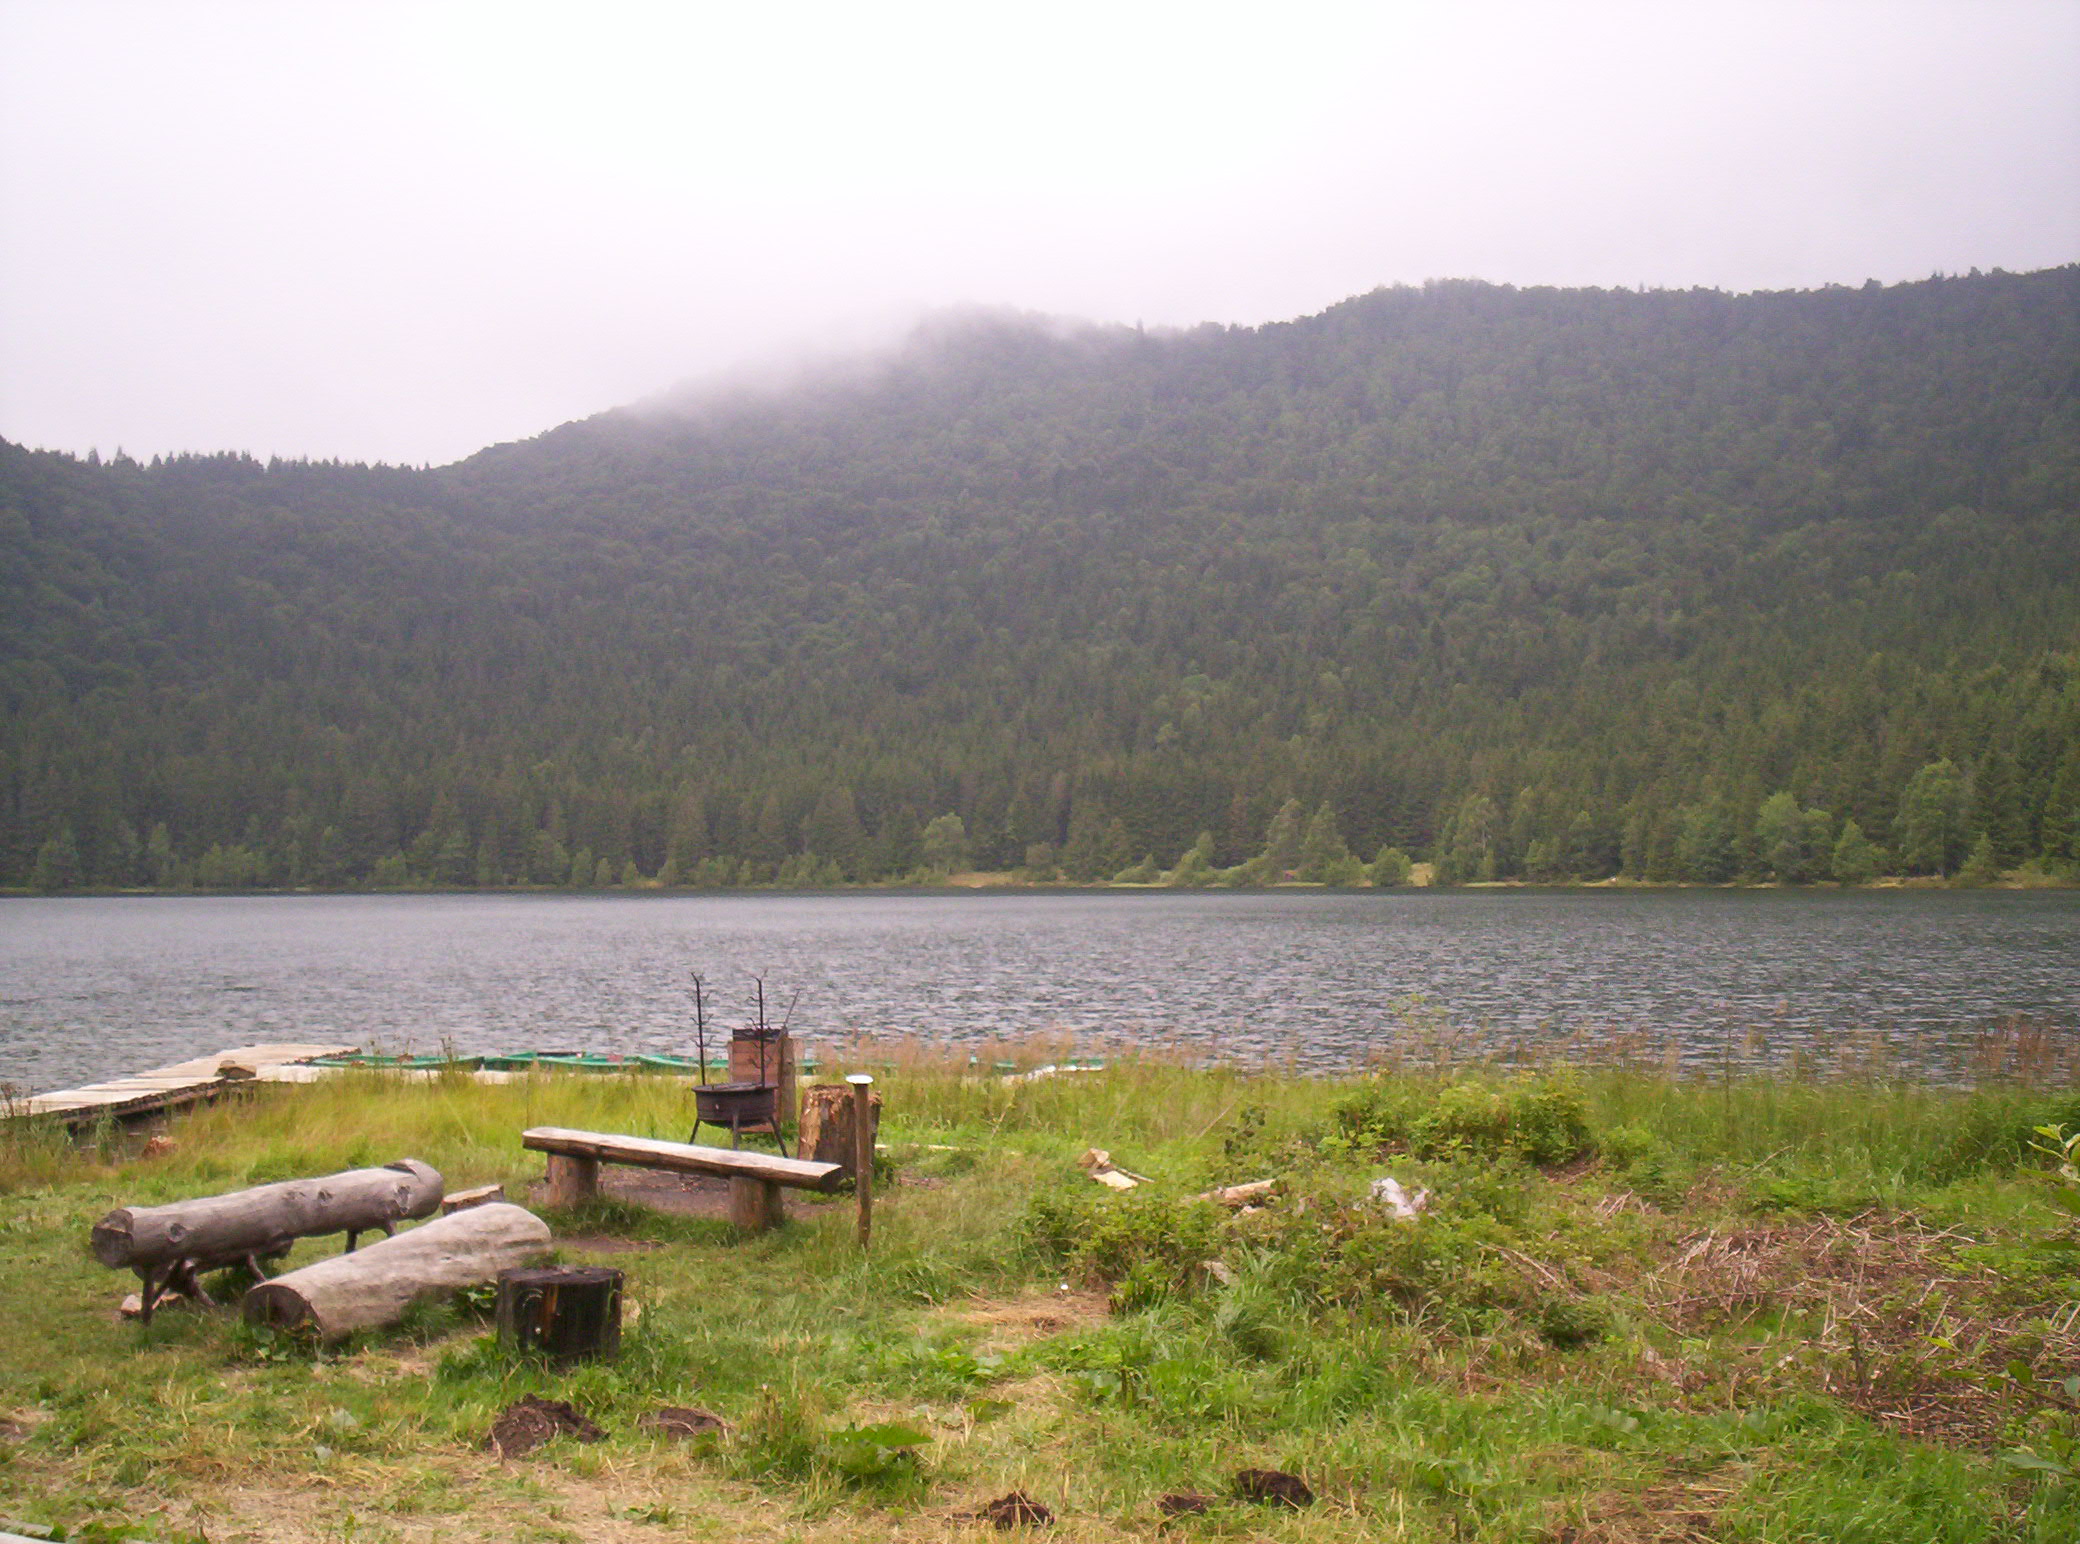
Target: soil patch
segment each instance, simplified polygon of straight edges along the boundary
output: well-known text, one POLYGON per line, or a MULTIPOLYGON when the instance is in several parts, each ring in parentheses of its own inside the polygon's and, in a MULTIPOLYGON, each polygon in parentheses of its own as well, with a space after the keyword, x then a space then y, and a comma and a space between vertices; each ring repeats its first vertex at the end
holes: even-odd
POLYGON ((1311 1506, 1316 1498, 1310 1487, 1298 1476, 1285 1471, 1258 1469, 1243 1469, 1236 1474, 1234 1484, 1236 1496, 1248 1501, 1281 1505, 1297 1510, 1311 1506))
MULTIPOLYGON (((599 1188, 602 1196, 674 1215, 726 1219, 730 1214, 729 1182, 726 1178, 675 1173, 626 1165, 601 1165, 599 1188)), ((830 1204, 834 1198, 798 1190, 788 1195, 788 1206, 830 1204)), ((544 1204, 545 1186, 537 1182, 529 1187, 529 1200, 536 1205, 544 1204)))
POLYGON ((984 1505, 976 1515, 999 1529, 1008 1529, 1025 1526, 1044 1526, 1052 1523, 1054 1514, 1045 1506, 1021 1491, 1014 1491, 984 1505))
POLYGON ((508 1407, 495 1422, 486 1445, 500 1458, 520 1456, 545 1444, 558 1435, 570 1434, 585 1442, 598 1442, 605 1436, 604 1431, 567 1402, 528 1395, 508 1407))
POLYGON ((988 1349, 1005 1350, 1074 1329, 1086 1328, 1109 1319, 1108 1297, 1104 1292, 1036 1289, 1012 1299, 975 1301, 951 1310, 955 1317, 986 1332, 988 1349))
POLYGON ((648 1251, 663 1247, 655 1241, 630 1239, 606 1235, 571 1235, 556 1240, 558 1249, 598 1254, 617 1254, 648 1251))

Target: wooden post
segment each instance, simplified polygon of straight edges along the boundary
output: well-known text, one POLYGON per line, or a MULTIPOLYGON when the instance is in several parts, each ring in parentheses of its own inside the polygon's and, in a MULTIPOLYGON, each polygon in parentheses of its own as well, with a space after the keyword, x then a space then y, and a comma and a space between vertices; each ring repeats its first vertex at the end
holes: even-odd
POLYGON ((546 1159, 543 1205, 558 1209, 574 1208, 598 1197, 599 1162, 595 1159, 551 1152, 546 1159))
POLYGON ((757 1231, 778 1226, 784 1219, 785 1213, 781 1187, 754 1176, 739 1175, 729 1178, 729 1202, 731 1223, 746 1230, 757 1231))
POLYGON ((858 1207, 858 1241, 863 1250, 870 1248, 872 1196, 872 1179, 875 1125, 871 1113, 873 1078, 869 1074, 857 1073, 846 1076, 853 1092, 854 1126, 856 1144, 853 1169, 858 1207))

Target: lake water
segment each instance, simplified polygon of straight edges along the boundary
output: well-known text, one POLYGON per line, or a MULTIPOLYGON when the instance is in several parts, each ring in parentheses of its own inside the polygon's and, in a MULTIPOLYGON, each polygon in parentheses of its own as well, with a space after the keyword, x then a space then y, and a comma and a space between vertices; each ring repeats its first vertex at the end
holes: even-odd
POLYGON ((2080 1032, 2080 895, 2073 892, 1480 891, 1386 892, 355 896, 0 899, 0 1081, 41 1092, 254 1042, 328 1040, 390 1050, 690 1052, 694 1038, 689 972, 702 971, 723 1026, 750 1017, 753 975, 763 975, 773 1018, 796 996, 794 1031, 828 1048, 859 1032, 965 1045, 1033 1035, 1065 1035, 1092 1052, 1153 1045, 1197 1056, 1331 1069, 1414 1052, 1428 1036, 1493 1048, 1569 1036, 1591 1045, 1630 1042, 1698 1069, 1876 1044, 1937 1077, 1957 1076, 1979 1035, 2024 1021, 2070 1047, 2080 1032))

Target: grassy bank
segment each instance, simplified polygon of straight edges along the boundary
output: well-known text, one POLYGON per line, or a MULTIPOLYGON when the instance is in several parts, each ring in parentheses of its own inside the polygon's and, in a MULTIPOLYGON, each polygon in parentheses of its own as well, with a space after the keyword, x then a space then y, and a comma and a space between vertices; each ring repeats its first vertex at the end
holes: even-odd
MULTIPOLYGON (((500 1086, 350 1076, 307 1088, 267 1088, 176 1122, 151 1149, 113 1132, 81 1146, 12 1126, 1 1139, 0 1515, 89 1537, 232 1540, 956 1539, 996 1535, 975 1513, 1016 1489, 1055 1513, 1046 1537, 1482 1541, 2070 1539, 2080 1533, 2080 1488, 2058 1472, 2080 1403, 2059 1381, 2080 1370, 2080 1282, 2037 1126, 2080 1123, 2071 1085, 2031 1081, 1961 1093, 1869 1079, 1684 1081, 1634 1069, 1513 1074, 1443 1067, 1332 1081, 1117 1060, 1103 1071, 1012 1083, 918 1054, 876 1053, 889 1153, 870 1256, 855 1248, 850 1201, 795 1202, 785 1231, 745 1239, 719 1221, 607 1202, 550 1217, 567 1259, 625 1270, 630 1308, 619 1360, 560 1373, 505 1357, 478 1308, 460 1302, 323 1352, 246 1331, 229 1315, 169 1310, 145 1330, 113 1314, 130 1281, 93 1263, 84 1239, 101 1212, 416 1155, 456 1187, 502 1180, 517 1199, 541 1170, 517 1139, 530 1123, 684 1137, 687 1096, 676 1080, 549 1075, 500 1086), (528 1392, 568 1400, 607 1432, 501 1461, 483 1447, 498 1413, 528 1392), (1317 1498, 1303 1510, 1233 1496, 1245 1468, 1297 1474, 1317 1498), (661 1406, 698 1406, 727 1427, 687 1442, 641 1424, 661 1406), (1076 1162, 1093 1145, 1151 1183, 1121 1195, 1092 1182, 1076 1162), (1238 1213, 1199 1193, 1266 1177, 1280 1181, 1267 1205, 1238 1213), (1382 1175, 1431 1197, 1423 1216, 1400 1221, 1369 1192, 1382 1175), (1166 1496, 1207 1505, 1166 1519, 1166 1496)), ((300 1246, 292 1265, 335 1251, 325 1239, 300 1246)))

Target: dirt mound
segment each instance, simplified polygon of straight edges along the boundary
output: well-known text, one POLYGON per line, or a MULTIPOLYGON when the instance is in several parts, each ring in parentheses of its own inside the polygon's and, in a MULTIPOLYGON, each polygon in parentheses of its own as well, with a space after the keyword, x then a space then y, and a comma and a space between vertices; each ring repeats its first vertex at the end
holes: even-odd
POLYGON ((1014 1491, 983 1506, 977 1516, 1001 1529, 1025 1526, 1043 1526, 1053 1523, 1053 1512, 1021 1491, 1014 1491))
POLYGON ((1236 1474, 1234 1483, 1235 1493, 1244 1500, 1282 1505, 1295 1509, 1304 1508, 1313 1504, 1316 1498, 1310 1488, 1296 1475, 1283 1471, 1259 1469, 1243 1469, 1236 1474))

